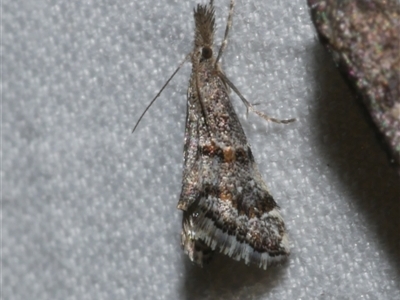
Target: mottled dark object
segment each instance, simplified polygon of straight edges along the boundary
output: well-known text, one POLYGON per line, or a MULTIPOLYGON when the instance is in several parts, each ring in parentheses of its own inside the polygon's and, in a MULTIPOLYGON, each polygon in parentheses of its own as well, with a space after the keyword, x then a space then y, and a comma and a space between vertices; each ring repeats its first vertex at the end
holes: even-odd
POLYGON ((257 111, 244 99, 222 71, 218 62, 225 47, 233 13, 234 1, 232 0, 224 40, 218 54, 214 55, 213 47, 215 24, 213 0, 209 5, 198 5, 194 12, 195 26, 194 48, 191 54, 192 72, 189 84, 184 152, 184 165, 181 195, 177 207, 183 211, 183 216, 181 240, 183 249, 192 261, 200 265, 209 259, 213 251, 218 251, 237 260, 243 260, 247 263, 254 263, 265 269, 269 264, 282 261, 289 255, 290 249, 284 222, 277 205, 267 188, 256 165, 247 139, 229 98, 227 86, 231 87, 242 99, 248 108, 266 119, 281 123, 287 123, 294 120, 278 120, 270 118, 257 111))
MULTIPOLYGON (((230 0, 230 9, 223 42, 216 56, 213 50, 215 27, 215 11, 212 0, 206 5, 198 5, 194 11, 195 27, 194 49, 186 57, 191 59, 192 69, 187 96, 187 115, 186 119, 182 189, 177 208, 183 211, 181 242, 184 251, 192 261, 201 266, 210 259, 215 250, 238 260, 244 260, 246 264, 253 263, 264 269, 270 264, 280 262, 290 254, 290 248, 284 222, 277 205, 267 188, 258 169, 246 137, 229 97, 229 87, 239 96, 248 110, 253 112, 268 121, 284 124, 291 123, 296 119, 281 120, 270 117, 255 109, 242 95, 222 71, 219 61, 227 44, 227 37, 232 23, 234 0, 230 0)), ((183 61, 142 114, 133 129, 134 131, 146 112, 182 65, 183 61)))
MULTIPOLYGON (((278 206, 269 192, 258 169, 246 137, 229 97, 229 87, 239 96, 248 110, 253 112, 268 121, 285 124, 295 121, 295 119, 279 120, 268 116, 254 108, 242 95, 222 71, 219 61, 226 47, 228 34, 231 27, 235 0, 230 0, 230 9, 224 39, 216 56, 214 52, 215 14, 213 0, 207 5, 198 5, 194 12, 195 25, 194 48, 186 57, 191 59, 192 69, 187 96, 187 112, 185 132, 183 177, 182 189, 177 208, 183 211, 181 242, 182 248, 192 262, 202 265, 210 259, 215 250, 237 260, 244 260, 245 264, 253 263, 264 269, 270 264, 283 261, 291 252, 284 222, 278 206)), ((146 112, 184 63, 183 61, 141 115, 132 131, 133 133, 146 112)))
POLYGON ((379 131, 382 135, 389 149, 391 161, 395 163, 400 173, 400 4, 394 0, 322 0, 308 0, 308 4, 311 9, 311 15, 321 41, 329 51, 340 69, 362 100, 379 131))

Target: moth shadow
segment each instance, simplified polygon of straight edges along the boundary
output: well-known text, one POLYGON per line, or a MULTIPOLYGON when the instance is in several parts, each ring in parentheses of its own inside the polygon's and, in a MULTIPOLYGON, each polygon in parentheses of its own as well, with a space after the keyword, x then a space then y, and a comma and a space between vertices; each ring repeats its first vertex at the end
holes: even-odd
POLYGON ((367 111, 348 84, 342 77, 329 54, 319 43, 315 42, 313 51, 314 55, 313 67, 316 85, 319 89, 314 97, 317 103, 316 110, 312 116, 311 125, 317 132, 317 148, 329 167, 335 171, 343 188, 350 196, 358 211, 365 216, 366 226, 369 230, 371 235, 379 241, 380 246, 387 254, 388 258, 400 274, 400 179, 395 169, 390 163, 383 144, 379 142, 380 137, 367 111))
POLYGON ((285 275, 287 267, 290 263, 285 262, 281 265, 271 266, 266 270, 261 269, 254 265, 246 266, 243 261, 237 262, 226 256, 215 252, 212 260, 202 268, 190 262, 187 257, 183 255, 185 270, 184 280, 182 283, 182 293, 187 300, 206 299, 258 299, 261 295, 265 295, 282 281, 285 275))

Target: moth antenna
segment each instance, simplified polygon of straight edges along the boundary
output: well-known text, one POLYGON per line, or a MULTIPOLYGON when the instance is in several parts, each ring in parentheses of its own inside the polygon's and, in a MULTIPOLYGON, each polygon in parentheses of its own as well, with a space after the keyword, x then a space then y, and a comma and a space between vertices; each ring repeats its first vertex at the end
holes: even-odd
POLYGON ((277 123, 285 124, 290 123, 296 121, 296 119, 295 118, 287 119, 282 119, 282 120, 267 116, 267 115, 260 111, 256 110, 252 104, 245 98, 235 86, 226 76, 223 72, 219 71, 218 72, 218 76, 236 93, 245 105, 247 110, 248 115, 248 111, 252 111, 258 115, 259 116, 268 121, 271 121, 277 123))
POLYGON ((217 66, 218 62, 220 59, 227 45, 228 39, 228 34, 230 29, 232 25, 232 23, 234 8, 235 3, 234 0, 231 0, 230 5, 229 13, 226 28, 224 38, 220 48, 218 54, 217 58, 215 62, 215 66, 217 66))
POLYGON ((139 118, 134 127, 132 131, 132 133, 134 132, 142 119, 148 110, 153 104, 158 97, 159 97, 162 92, 172 79, 175 75, 180 69, 183 65, 188 59, 189 58, 191 53, 189 53, 170 77, 166 82, 161 89, 157 94, 146 108, 139 118))

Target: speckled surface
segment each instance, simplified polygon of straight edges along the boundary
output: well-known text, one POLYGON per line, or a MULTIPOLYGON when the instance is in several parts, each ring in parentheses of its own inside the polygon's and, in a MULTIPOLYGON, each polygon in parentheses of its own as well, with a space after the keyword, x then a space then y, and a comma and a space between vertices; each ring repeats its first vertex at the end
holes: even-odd
MULTIPOLYGON (((130 133, 137 118, 191 48, 193 29, 192 11, 197 2, 189 1, 69 1, 61 3, 50 1, 21 2, 5 0, 3 6, 2 216, 3 299, 291 299, 400 299, 400 200, 398 178, 365 119, 351 92, 338 73, 330 57, 318 42, 305 1, 238 1, 230 40, 223 61, 224 71, 245 96, 261 110, 277 118, 298 118, 292 125, 269 124, 251 114, 246 119, 246 111, 238 98, 232 94, 232 100, 246 132, 261 173, 281 208, 289 233, 292 253, 286 264, 265 271, 219 256, 202 269, 190 264, 179 245, 181 214, 176 208, 180 191, 187 85, 191 66, 183 67, 144 118, 134 135, 130 133)), ((229 1, 216 1, 218 43, 222 39, 229 1)))
POLYGON ((395 163, 400 175, 400 3, 395 0, 352 1, 318 0, 308 0, 312 13, 312 18, 323 43, 331 54, 335 62, 354 88, 358 96, 367 109, 372 119, 389 151, 389 158, 395 163))

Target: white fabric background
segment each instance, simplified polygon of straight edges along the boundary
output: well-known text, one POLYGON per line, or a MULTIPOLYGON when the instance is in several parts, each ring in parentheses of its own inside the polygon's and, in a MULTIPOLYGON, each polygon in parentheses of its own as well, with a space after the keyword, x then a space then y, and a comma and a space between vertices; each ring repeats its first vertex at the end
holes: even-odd
MULTIPOLYGON (((245 108, 233 93, 232 100, 246 132, 263 177, 282 210, 291 239, 292 253, 286 264, 263 271, 217 254, 211 263, 202 269, 191 264, 180 248, 181 213, 175 208, 180 193, 187 84, 190 72, 190 63, 182 68, 149 111, 134 134, 130 132, 141 113, 192 47, 193 27, 192 11, 198 1, 161 0, 157 1, 16 1, 4 0, 2 21, 3 76, 2 151, 2 233, 3 299, 364 299, 400 299, 400 183, 360 108, 316 38, 305 1, 237 1, 229 44, 222 61, 226 74, 252 103, 259 103, 258 108, 272 116, 282 118, 296 117, 299 121, 290 125, 270 124, 253 115, 246 116, 245 108)), ((218 45, 223 35, 229 2, 216 0, 218 45)))

